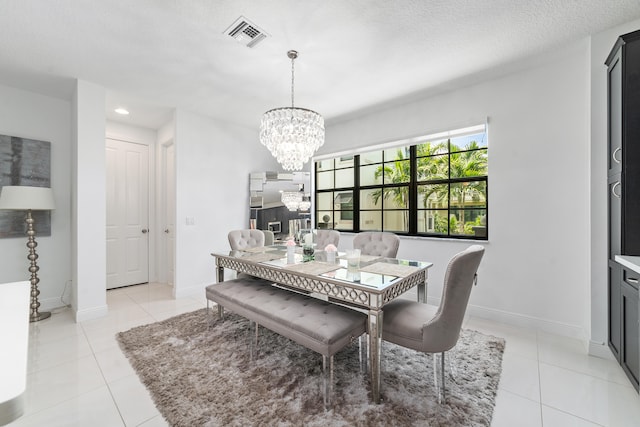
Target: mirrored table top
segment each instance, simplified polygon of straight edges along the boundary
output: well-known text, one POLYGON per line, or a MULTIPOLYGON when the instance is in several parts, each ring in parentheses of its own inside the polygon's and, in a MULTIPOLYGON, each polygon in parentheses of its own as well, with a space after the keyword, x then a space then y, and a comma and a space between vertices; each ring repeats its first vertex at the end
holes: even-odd
POLYGON ((283 245, 270 246, 250 248, 242 250, 213 253, 212 256, 220 256, 229 257, 270 267, 318 277, 322 279, 367 287, 368 288, 381 290, 395 283, 401 279, 424 269, 430 268, 433 264, 429 262, 365 255, 361 255, 358 268, 348 266, 345 252, 336 252, 334 261, 328 261, 326 252, 322 250, 316 250, 312 257, 303 254, 303 248, 296 245, 293 257, 287 257, 287 247, 283 245))

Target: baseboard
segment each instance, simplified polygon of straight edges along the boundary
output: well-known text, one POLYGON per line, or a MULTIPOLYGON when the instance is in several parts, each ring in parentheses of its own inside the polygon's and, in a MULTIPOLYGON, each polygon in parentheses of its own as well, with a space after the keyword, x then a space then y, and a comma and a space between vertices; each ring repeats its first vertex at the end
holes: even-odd
MULTIPOLYGON (((587 332, 582 328, 576 326, 548 320, 500 310, 492 309, 484 307, 469 305, 467 308, 467 315, 493 321, 517 327, 578 339, 586 343, 589 339, 587 332)), ((437 306, 440 302, 439 298, 429 297, 427 302, 437 306)))
MULTIPOLYGON (((108 308, 107 304, 102 306, 94 307, 87 309, 74 312, 74 317, 76 322, 81 322, 86 320, 90 320, 106 316, 108 313, 108 308)), ((51 311, 50 312, 65 306, 59 297, 55 298, 39 299, 40 305, 39 312, 51 311)))
POLYGON ((75 311, 74 316, 76 322, 81 322, 95 319, 103 317, 108 314, 108 307, 106 304, 102 306, 94 307, 88 309, 75 311))
POLYGON ((595 357, 612 360, 616 360, 613 354, 606 343, 599 342, 595 342, 590 340, 588 344, 588 354, 595 357))
POLYGON ((212 283, 196 285, 188 287, 176 289, 174 286, 174 298, 181 298, 196 295, 200 293, 204 299, 205 295, 205 287, 212 283))
POLYGON ((39 298, 40 306, 38 310, 41 311, 51 311, 65 306, 64 304, 59 297, 53 297, 55 298, 51 298, 43 299, 39 298))

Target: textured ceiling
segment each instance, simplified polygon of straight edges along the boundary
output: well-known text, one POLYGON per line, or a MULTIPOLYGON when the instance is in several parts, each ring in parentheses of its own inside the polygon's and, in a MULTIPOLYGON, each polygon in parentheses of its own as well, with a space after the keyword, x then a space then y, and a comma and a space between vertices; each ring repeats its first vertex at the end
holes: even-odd
POLYGON ((0 83, 69 99, 75 78, 96 83, 107 88, 107 117, 153 128, 163 123, 171 109, 176 107, 257 128, 263 111, 290 104, 290 63, 285 53, 291 48, 301 52, 296 64, 296 106, 314 109, 330 120, 385 104, 417 92, 434 91, 453 82, 502 73, 513 64, 606 29, 640 18, 640 1, 631 0, 301 0, 0 0, 0 83), (251 50, 223 33, 240 16, 246 17, 270 36, 251 50), (110 111, 121 104, 132 112, 127 118, 114 117, 110 111))

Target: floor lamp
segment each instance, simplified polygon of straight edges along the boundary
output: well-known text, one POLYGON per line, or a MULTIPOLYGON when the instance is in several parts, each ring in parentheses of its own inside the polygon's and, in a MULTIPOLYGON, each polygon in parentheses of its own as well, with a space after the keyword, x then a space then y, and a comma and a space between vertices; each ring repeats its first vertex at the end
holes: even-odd
POLYGON ((34 221, 32 215, 32 210, 51 210, 55 209, 55 205, 53 195, 51 188, 42 187, 20 186, 3 186, 0 195, 0 209, 9 210, 27 210, 26 219, 28 240, 27 245, 29 252, 28 258, 30 262, 29 272, 31 273, 30 284, 31 282, 30 303, 30 322, 36 322, 50 317, 51 312, 38 312, 40 304, 38 300, 39 291, 38 286, 39 279, 37 273, 39 269, 37 262, 38 256, 36 252, 37 243, 35 237, 34 221))

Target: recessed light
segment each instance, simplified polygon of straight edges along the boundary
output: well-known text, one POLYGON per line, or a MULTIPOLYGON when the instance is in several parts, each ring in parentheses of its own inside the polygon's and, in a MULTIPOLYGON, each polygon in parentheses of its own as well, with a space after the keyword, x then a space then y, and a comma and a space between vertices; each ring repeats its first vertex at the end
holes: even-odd
POLYGON ((124 108, 116 108, 114 111, 119 114, 124 115, 128 115, 129 113, 129 111, 124 108))

